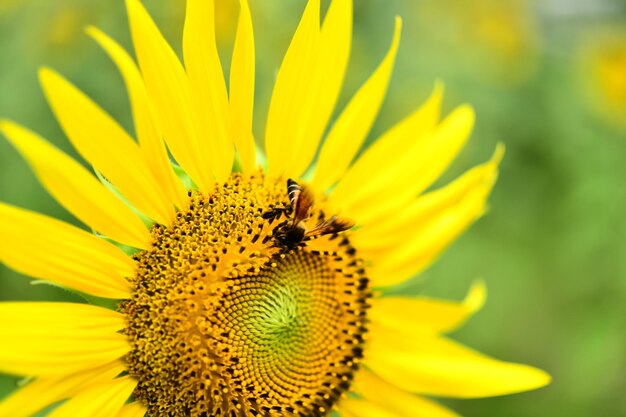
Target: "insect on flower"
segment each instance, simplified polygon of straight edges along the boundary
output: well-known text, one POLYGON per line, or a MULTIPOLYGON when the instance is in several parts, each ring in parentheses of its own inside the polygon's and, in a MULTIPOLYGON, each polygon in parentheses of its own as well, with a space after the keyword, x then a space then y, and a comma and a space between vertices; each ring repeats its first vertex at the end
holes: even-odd
POLYGON ((287 191, 290 202, 288 206, 273 208, 267 212, 263 213, 262 217, 271 221, 278 218, 283 214, 293 217, 282 222, 274 228, 273 234, 278 245, 290 249, 294 248, 302 242, 322 235, 339 233, 354 227, 354 221, 334 215, 327 220, 321 213, 318 224, 314 228, 307 230, 305 222, 311 216, 311 208, 314 203, 314 194, 308 187, 299 184, 291 179, 287 179, 287 191))

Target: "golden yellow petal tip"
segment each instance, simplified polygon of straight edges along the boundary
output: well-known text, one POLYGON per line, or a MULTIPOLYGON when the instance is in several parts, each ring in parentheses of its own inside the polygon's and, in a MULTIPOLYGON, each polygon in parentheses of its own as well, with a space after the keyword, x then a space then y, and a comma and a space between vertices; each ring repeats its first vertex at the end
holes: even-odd
POLYGON ((9 142, 13 142, 13 135, 21 130, 25 130, 20 125, 8 119, 0 119, 0 133, 4 135, 9 142))
POLYGON ((97 37, 101 31, 96 27, 93 25, 88 25, 83 28, 84 32, 89 36, 93 38, 97 37))
POLYGON ((436 95, 442 97, 444 97, 443 96, 445 92, 445 83, 442 78, 437 78, 434 83, 432 95, 436 95))
POLYGON ((469 124, 471 128, 474 124, 476 118, 476 114, 474 109, 472 105, 471 105, 467 103, 460 105, 456 110, 462 118, 466 119, 467 120, 460 119, 467 123, 469 123, 469 124))
POLYGON ((394 29, 392 41, 392 45, 391 49, 392 51, 396 49, 398 47, 401 35, 402 23, 402 19, 399 15, 395 17, 394 25, 394 29))
POLYGON ((481 310, 485 303, 487 298, 487 287, 485 281, 481 279, 477 279, 472 285, 468 293, 463 302, 463 303, 470 312, 475 312, 481 310))
POLYGON ((5 130, 10 126, 11 122, 9 120, 5 119, 0 119, 0 132, 5 133, 6 135, 5 130))
POLYGON ((394 30, 390 49, 389 50, 388 55, 395 55, 396 52, 398 48, 401 35, 402 21, 401 17, 400 16, 396 16, 394 24, 394 30))
POLYGON ((542 380, 543 378, 541 385, 539 385, 535 388, 540 388, 545 386, 551 384, 552 380, 552 376, 548 373, 547 372, 540 369, 538 369, 538 370, 541 375, 542 380))
POLYGON ((43 66, 39 68, 38 73, 39 80, 42 85, 43 85, 50 81, 54 78, 59 78, 59 74, 54 70, 52 68, 45 66, 43 66))
MULTIPOLYGON (((552 376, 545 371, 541 369, 525 365, 519 365, 525 369, 522 375, 521 373, 518 380, 519 385, 516 389, 509 392, 512 394, 514 393, 535 390, 546 386, 552 382, 552 376)), ((507 392, 503 392, 504 395, 508 394, 507 392)))
POLYGON ((46 66, 43 66, 38 69, 38 75, 40 79, 43 77, 45 77, 47 74, 48 73, 52 71, 52 69, 46 66))
POLYGON ((0 119, 0 135, 5 137, 8 141, 9 139, 9 130, 11 127, 11 125, 9 121, 2 119, 0 119))
POLYGON ((398 34, 398 36, 402 28, 402 20, 401 16, 397 15, 396 17, 395 15, 394 28, 394 32, 398 34))
POLYGON ((495 164, 499 164, 502 160, 506 150, 506 146, 502 142, 498 142, 498 143, 491 159, 491 162, 495 164))

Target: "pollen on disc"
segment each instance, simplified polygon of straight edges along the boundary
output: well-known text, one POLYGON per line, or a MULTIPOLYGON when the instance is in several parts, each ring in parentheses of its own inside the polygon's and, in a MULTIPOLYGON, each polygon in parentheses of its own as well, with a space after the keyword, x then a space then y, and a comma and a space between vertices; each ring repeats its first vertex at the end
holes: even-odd
MULTIPOLYGON (((270 181, 261 174, 250 176, 233 174, 229 180, 206 194, 191 192, 187 207, 179 212, 173 225, 152 227, 153 242, 150 248, 136 255, 137 273, 132 280, 134 295, 121 306, 129 321, 125 331, 133 345, 128 357, 129 373, 139 381, 134 396, 146 405, 150 416, 327 416, 339 397, 347 391, 360 362, 370 292, 363 264, 345 234, 328 235, 288 248, 277 245, 272 233, 281 220, 262 215, 272 208, 286 207, 289 202, 284 181, 270 181)), ((312 225, 328 211, 323 201, 313 205, 310 221, 312 225)))

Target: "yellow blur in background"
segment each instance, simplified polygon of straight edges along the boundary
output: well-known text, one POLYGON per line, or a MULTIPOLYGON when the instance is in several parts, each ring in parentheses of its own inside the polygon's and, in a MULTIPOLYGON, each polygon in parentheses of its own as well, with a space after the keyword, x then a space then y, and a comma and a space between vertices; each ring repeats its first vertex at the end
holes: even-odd
MULTIPOLYGON (((446 110, 465 101, 475 106, 478 118, 472 144, 461 156, 443 181, 488 158, 497 141, 506 143, 507 153, 488 213, 430 269, 405 285, 399 291, 460 298, 474 278, 484 277, 491 294, 486 306, 457 336, 463 341, 503 359, 532 364, 550 372, 554 378, 552 385, 540 391, 502 398, 454 402, 454 408, 469 417, 626 417, 626 255, 626 7, 626 3, 615 0, 355 0, 355 28, 351 60, 339 110, 382 58, 391 39, 394 15, 401 15, 404 21, 402 39, 391 89, 370 139, 411 111, 427 96, 437 78, 446 82, 446 110)), ((0 0, 0 115, 31 127, 76 157, 50 113, 37 84, 36 70, 44 64, 56 68, 91 96, 127 128, 131 127, 128 99, 116 69, 96 45, 84 35, 83 28, 90 23, 101 28, 131 49, 123 0, 0 0)), ((274 77, 305 4, 305 0, 250 0, 257 41, 256 137, 261 138, 274 77)), ((45 193, 24 162, 5 141, 0 141, 0 200, 74 222, 69 215, 45 193)), ((76 296, 51 287, 30 285, 28 280, 0 266, 0 299, 76 300, 76 296)), ((185 0, 143 0, 173 45, 180 45, 185 0)), ((237 0, 218 0, 217 5, 218 39, 225 57, 229 55, 238 11, 237 0)), ((0 397, 14 388, 16 380, 0 377, 0 397)))
POLYGON ((608 123, 612 124, 626 130, 626 28, 605 28, 596 33, 591 35, 582 49, 580 59, 581 59, 582 75, 585 80, 591 108, 603 119, 608 123))

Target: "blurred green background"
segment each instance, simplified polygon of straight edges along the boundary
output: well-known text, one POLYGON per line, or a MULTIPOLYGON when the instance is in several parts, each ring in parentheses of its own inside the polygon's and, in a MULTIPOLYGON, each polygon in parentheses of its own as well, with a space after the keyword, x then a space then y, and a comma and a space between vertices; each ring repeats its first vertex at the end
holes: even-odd
MULTIPOLYGON (((404 287, 406 291, 459 299, 477 276, 486 279, 490 295, 486 307, 455 336, 469 345, 499 358, 537 365, 554 375, 552 386, 535 392, 486 400, 446 401, 465 416, 604 417, 626 416, 626 221, 626 30, 626 3, 615 0, 355 0, 355 29, 352 58, 339 109, 380 61, 390 42, 394 14, 404 17, 403 36, 391 88, 371 139, 416 107, 429 93, 436 78, 446 82, 446 110, 467 101, 475 106, 478 119, 473 139, 443 180, 449 180, 469 167, 488 158, 498 140, 506 144, 507 152, 491 202, 491 211, 445 253, 436 265, 404 287)), ((27 125, 75 156, 44 101, 37 82, 37 67, 51 65, 79 85, 128 128, 132 127, 127 99, 119 73, 97 46, 82 33, 84 25, 95 24, 131 48, 122 0, 0 0, 0 115, 27 125)), ((274 75, 304 7, 304 0, 251 0, 257 43, 257 137, 261 137, 262 127, 274 75)), ((4 140, 0 140, 0 200, 74 222, 45 192, 21 158, 4 140)), ((76 300, 75 296, 50 287, 30 285, 28 280, 0 265, 0 300, 76 300)), ((180 46, 184 0, 144 0, 169 40, 180 46)), ((236 0, 218 0, 218 35, 226 58, 229 54, 237 11, 236 0)), ((15 387, 13 378, 1 377, 0 397, 15 387)))

